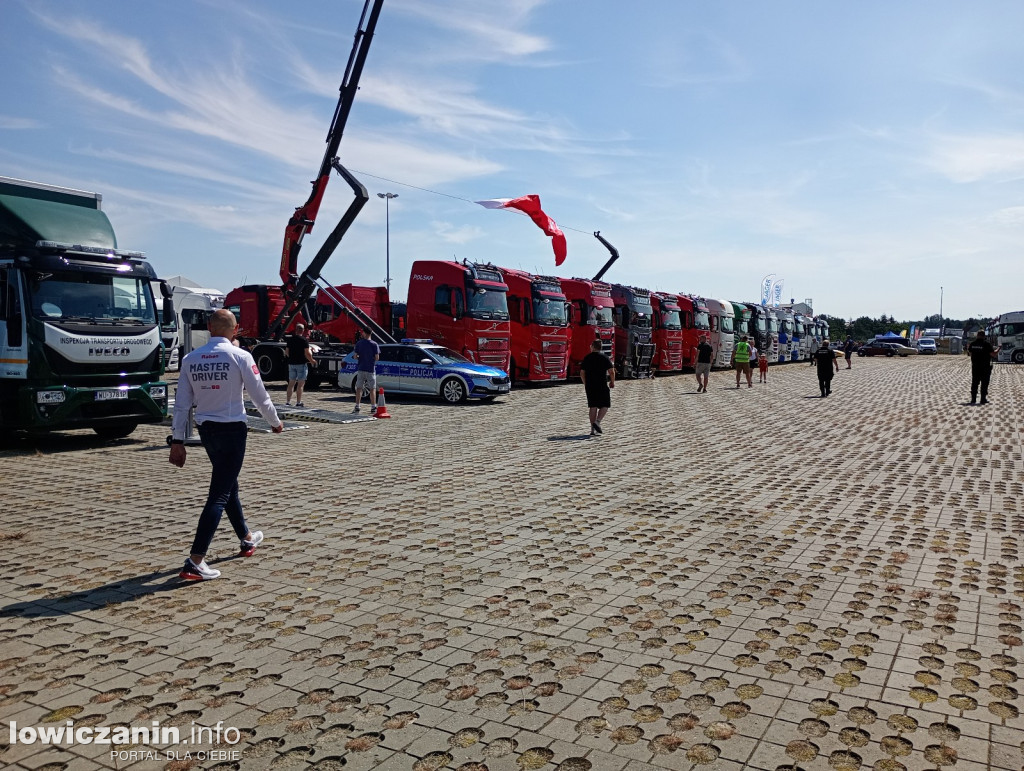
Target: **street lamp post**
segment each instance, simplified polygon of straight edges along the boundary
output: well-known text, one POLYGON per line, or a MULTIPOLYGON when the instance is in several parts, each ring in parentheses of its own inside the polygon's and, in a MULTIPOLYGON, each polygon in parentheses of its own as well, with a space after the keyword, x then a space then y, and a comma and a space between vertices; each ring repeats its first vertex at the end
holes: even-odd
POLYGON ((386 203, 386 287, 390 298, 390 281, 389 227, 389 208, 390 200, 398 197, 398 194, 388 192, 386 193, 377 193, 378 197, 384 199, 386 203))

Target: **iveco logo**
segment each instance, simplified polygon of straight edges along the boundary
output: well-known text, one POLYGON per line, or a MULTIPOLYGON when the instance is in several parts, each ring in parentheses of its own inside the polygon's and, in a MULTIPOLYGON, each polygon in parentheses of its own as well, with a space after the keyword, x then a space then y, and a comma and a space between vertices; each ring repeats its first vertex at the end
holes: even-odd
POLYGON ((125 356, 130 355, 131 349, 127 347, 120 348, 89 348, 89 356, 125 356))

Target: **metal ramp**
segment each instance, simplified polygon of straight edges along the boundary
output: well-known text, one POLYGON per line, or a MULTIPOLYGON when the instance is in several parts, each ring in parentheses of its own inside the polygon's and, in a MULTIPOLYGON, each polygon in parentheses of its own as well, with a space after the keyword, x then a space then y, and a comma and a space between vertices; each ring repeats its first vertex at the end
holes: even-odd
MULTIPOLYGON (((343 412, 312 407, 290 407, 283 405, 274 405, 279 417, 286 422, 286 431, 288 421, 336 424, 342 424, 374 421, 376 419, 366 414, 354 414, 350 412, 343 412)), ((250 417, 262 422, 259 412, 251 402, 246 402, 246 410, 250 417)))

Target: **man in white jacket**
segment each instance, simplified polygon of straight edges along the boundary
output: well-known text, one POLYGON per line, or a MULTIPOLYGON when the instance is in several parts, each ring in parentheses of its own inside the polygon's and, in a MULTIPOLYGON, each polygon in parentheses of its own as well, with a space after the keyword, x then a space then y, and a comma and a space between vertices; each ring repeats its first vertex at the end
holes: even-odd
POLYGON ((179 574, 182 579, 198 581, 216 579, 221 573, 207 564, 205 558, 222 515, 225 511, 240 541, 240 556, 251 556, 263 539, 262 531, 250 531, 246 523, 238 494, 238 477, 244 460, 247 432, 243 388, 247 391, 262 415, 277 433, 283 432, 283 425, 263 384, 251 354, 232 344, 237 322, 230 310, 222 309, 214 312, 209 322, 210 342, 186 355, 182 361, 175 401, 170 460, 175 466, 183 467, 187 458, 184 440, 190 408, 194 405, 199 434, 213 467, 207 501, 200 516, 190 556, 179 574))

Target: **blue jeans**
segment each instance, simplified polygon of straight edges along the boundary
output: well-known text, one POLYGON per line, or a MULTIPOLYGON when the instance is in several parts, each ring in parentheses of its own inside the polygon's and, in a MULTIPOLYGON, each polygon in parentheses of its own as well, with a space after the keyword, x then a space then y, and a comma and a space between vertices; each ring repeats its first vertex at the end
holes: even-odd
POLYGON ((210 546, 222 515, 225 511, 239 539, 244 540, 248 532, 238 493, 238 478, 244 459, 247 435, 247 425, 243 422, 221 423, 206 421, 198 426, 199 434, 212 466, 212 472, 207 500, 200 517, 191 553, 205 556, 210 546))

